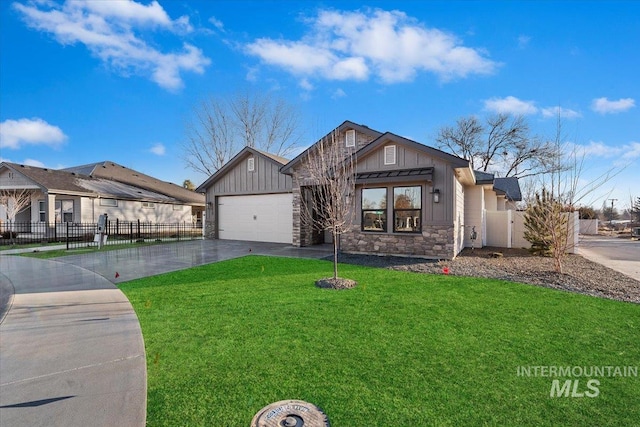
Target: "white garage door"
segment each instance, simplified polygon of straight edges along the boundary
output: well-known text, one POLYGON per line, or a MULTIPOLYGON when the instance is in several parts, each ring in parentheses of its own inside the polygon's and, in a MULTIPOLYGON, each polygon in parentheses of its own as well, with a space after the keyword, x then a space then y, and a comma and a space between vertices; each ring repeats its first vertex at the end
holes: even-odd
POLYGON ((292 243, 292 227, 293 223, 292 206, 292 194, 270 194, 268 195, 233 196, 220 197, 218 201, 219 233, 219 238, 224 239, 271 242, 292 243))

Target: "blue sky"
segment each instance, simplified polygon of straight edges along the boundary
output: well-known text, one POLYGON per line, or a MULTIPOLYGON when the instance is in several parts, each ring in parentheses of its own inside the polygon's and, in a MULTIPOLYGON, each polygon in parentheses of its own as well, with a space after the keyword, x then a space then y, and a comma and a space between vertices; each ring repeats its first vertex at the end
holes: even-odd
POLYGON ((582 202, 600 207, 604 199, 617 198, 616 207, 625 208, 631 196, 640 197, 640 2, 592 2, 376 1, 367 2, 255 1, 81 1, 65 2, 19 0, 0 2, 0 160, 56 168, 109 160, 177 184, 188 178, 198 185, 207 178, 187 169, 181 158, 186 125, 196 104, 208 96, 226 96, 242 90, 273 92, 296 105, 301 113, 307 144, 346 120, 402 135, 429 145, 440 127, 453 124, 458 117, 506 112, 525 115, 535 133, 552 139, 560 111, 565 138, 585 155, 585 167, 581 177, 583 184, 613 167, 621 173, 582 202))

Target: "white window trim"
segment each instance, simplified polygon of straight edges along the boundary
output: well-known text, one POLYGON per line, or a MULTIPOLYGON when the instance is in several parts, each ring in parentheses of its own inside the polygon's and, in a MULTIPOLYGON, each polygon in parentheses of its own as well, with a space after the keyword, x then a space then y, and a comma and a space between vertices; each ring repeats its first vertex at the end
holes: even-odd
POLYGON ((117 207, 118 205, 118 201, 117 199, 107 198, 101 198, 100 201, 100 206, 113 207, 117 207))
POLYGON ((384 165, 392 165, 396 164, 396 145, 389 145, 384 147, 384 165))
POLYGON ((155 203, 153 202, 142 202, 142 208, 149 209, 155 209, 155 203))
POLYGON ((249 157, 247 163, 247 168, 249 172, 251 172, 255 171, 255 160, 253 157, 249 157))
POLYGON ((345 133, 345 146, 348 147, 355 147, 356 145, 356 134, 355 130, 347 130, 345 133))

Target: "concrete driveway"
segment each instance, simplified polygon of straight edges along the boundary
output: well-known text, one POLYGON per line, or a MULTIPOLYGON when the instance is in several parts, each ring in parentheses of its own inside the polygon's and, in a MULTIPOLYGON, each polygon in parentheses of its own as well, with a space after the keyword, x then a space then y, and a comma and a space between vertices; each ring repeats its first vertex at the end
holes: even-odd
POLYGON ((160 245, 64 257, 46 260, 6 255, 0 255, 0 423, 1 427, 42 426, 123 426, 142 427, 146 420, 146 365, 143 338, 136 314, 124 294, 116 287, 116 283, 252 254, 313 258, 324 258, 332 252, 330 247, 297 248, 284 244, 206 240, 160 245))
POLYGON ((590 260, 622 273, 639 281, 640 281, 640 241, 628 239, 622 239, 611 236, 594 236, 580 235, 579 254, 590 260))

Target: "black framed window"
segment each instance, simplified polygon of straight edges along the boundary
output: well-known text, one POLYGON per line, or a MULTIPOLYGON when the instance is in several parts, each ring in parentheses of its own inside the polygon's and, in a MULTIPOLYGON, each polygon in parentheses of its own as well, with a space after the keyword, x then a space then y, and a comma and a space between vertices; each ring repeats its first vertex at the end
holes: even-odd
POLYGON ((46 217, 46 207, 45 202, 44 200, 40 200, 38 201, 39 213, 39 221, 42 222, 46 222, 47 218, 46 217))
POLYGON ((421 232, 422 204, 422 186, 406 186, 404 187, 394 187, 393 231, 398 232, 417 233, 421 232))
POLYGON ((362 231, 368 231, 383 232, 387 230, 387 188, 362 188, 362 202, 361 206, 362 214, 361 227, 362 231))

